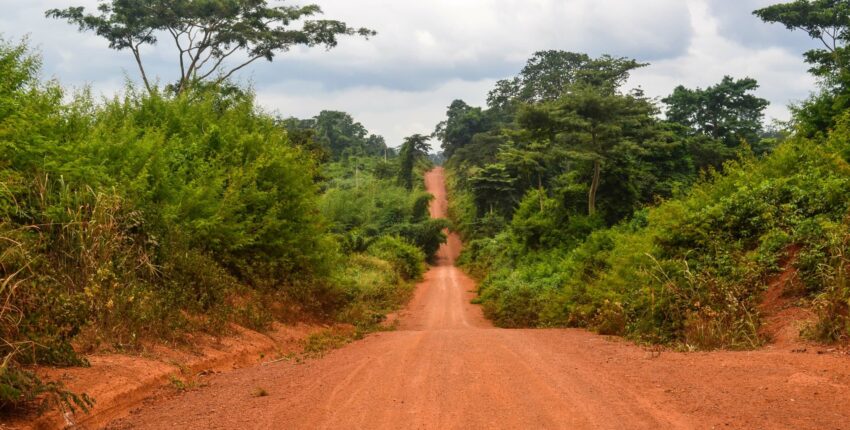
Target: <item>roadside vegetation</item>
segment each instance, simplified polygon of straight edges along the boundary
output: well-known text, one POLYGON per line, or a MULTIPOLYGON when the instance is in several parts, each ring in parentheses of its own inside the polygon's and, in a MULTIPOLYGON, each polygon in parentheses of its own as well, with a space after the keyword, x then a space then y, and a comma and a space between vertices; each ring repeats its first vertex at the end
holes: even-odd
MULTIPOLYGON (((850 232, 850 118, 846 113, 847 75, 844 31, 838 32, 825 49, 810 50, 805 57, 822 83, 818 92, 795 108, 793 122, 765 127, 762 115, 768 103, 752 94, 759 86, 753 79, 728 77, 707 88, 678 88, 658 104, 637 90, 623 88, 630 71, 645 65, 629 59, 555 51, 537 52, 518 76, 498 82, 483 109, 455 100, 435 134, 441 141, 450 174, 450 217, 468 242, 460 263, 481 281, 479 299, 487 316, 503 327, 583 327, 645 341, 700 349, 756 347, 766 341, 760 330, 762 294, 783 274, 790 279, 781 294, 816 312, 817 319, 804 330, 805 337, 824 342, 844 341, 850 335, 847 245, 850 232)), ((850 18, 841 7, 828 2, 795 1, 754 12, 764 20, 807 31, 811 36, 827 38, 826 27, 850 29, 850 18), (813 18, 829 15, 829 23, 813 18)))
MULTIPOLYGON (((376 329, 386 314, 405 303, 428 258, 443 240, 443 221, 428 220, 429 195, 423 191, 421 175, 429 166, 427 141, 402 158, 344 112, 323 112, 313 119, 280 119, 258 108, 252 90, 226 79, 212 80, 186 70, 177 84, 161 86, 146 77, 143 89, 129 85, 114 98, 99 99, 85 89, 72 92, 40 77, 40 59, 26 44, 1 40, 0 49, 0 413, 51 407, 87 410, 95 403, 84 394, 68 392, 59 382, 41 380, 34 371, 35 366, 85 366, 85 354, 102 351, 135 351, 148 342, 179 343, 187 332, 227 333, 237 324, 263 331, 273 322, 309 321, 351 324, 360 333, 376 329)), ((333 20, 304 25, 302 37, 275 29, 255 29, 245 47, 234 32, 249 30, 231 21, 228 28, 197 28, 224 21, 191 14, 236 14, 236 20, 254 19, 252 13, 267 14, 262 23, 302 19, 320 12, 317 7, 229 11, 187 9, 183 15, 153 16, 151 10, 117 10, 142 3, 114 2, 101 8, 104 21, 84 17, 81 10, 51 11, 50 16, 64 17, 115 42, 116 49, 139 49, 134 43, 155 43, 138 35, 153 30, 205 31, 217 43, 202 48, 214 62, 235 46, 266 59, 297 44, 335 46, 337 36, 375 34, 370 30, 355 30, 333 20), (141 17, 135 35, 115 30, 127 16, 141 17), (284 34, 294 38, 273 46, 266 42, 284 34)), ((265 2, 230 2, 261 9, 265 2)), ((216 70, 215 76, 228 76, 229 70, 216 70)))

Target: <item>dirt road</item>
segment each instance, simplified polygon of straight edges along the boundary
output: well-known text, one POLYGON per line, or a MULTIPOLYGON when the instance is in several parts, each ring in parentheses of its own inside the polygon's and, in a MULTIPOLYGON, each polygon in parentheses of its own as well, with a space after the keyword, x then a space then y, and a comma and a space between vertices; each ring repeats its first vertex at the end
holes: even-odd
MULTIPOLYGON (((379 333, 301 365, 286 363, 246 369, 212 377, 207 387, 177 396, 151 401, 124 420, 110 424, 110 428, 197 429, 468 429, 491 428, 514 429, 665 429, 669 428, 804 429, 850 429, 850 357, 833 354, 802 353, 767 349, 753 352, 685 353, 664 352, 659 356, 621 340, 609 339, 578 330, 506 330, 494 328, 470 302, 475 283, 452 265, 461 245, 454 234, 440 252, 439 264, 428 272, 395 332, 379 333), (264 388, 269 396, 255 397, 256 388, 264 388)), ((437 169, 426 176, 428 188, 437 197, 432 206, 432 216, 444 216, 446 204, 442 170, 437 169)))

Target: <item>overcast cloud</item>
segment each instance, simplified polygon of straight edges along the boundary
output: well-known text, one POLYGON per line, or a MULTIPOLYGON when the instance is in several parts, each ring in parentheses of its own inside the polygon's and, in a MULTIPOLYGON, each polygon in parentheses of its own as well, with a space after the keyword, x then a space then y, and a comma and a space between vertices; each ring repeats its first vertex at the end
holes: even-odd
MULTIPOLYGON (((374 133, 381 134, 395 147, 405 135, 431 132, 453 99, 460 98, 472 104, 482 104, 495 80, 516 74, 534 50, 556 49, 631 57, 652 64, 634 74, 630 86, 644 88, 650 96, 663 97, 678 85, 707 87, 727 75, 756 78, 761 84, 760 95, 770 100, 769 117, 788 119, 787 104, 803 99, 814 89, 814 81, 807 74, 801 53, 813 45, 805 34, 792 33, 777 25, 763 24, 750 12, 779 0, 317 0, 328 17, 375 29, 380 35, 368 41, 349 38, 332 51, 299 49, 282 55, 273 63, 257 64, 239 78, 253 83, 264 107, 285 116, 311 117, 324 109, 347 111, 374 133)), ((72 86, 92 85, 96 91, 110 95, 121 89, 126 78, 138 79, 130 53, 109 50, 106 42, 90 34, 79 34, 72 25, 44 18, 44 9, 74 5, 96 6, 96 0, 0 0, 4 13, 0 18, 0 33, 15 40, 26 35, 43 54, 45 75, 72 86)), ((164 82, 173 80, 171 47, 165 44, 145 53, 151 69, 164 82)))

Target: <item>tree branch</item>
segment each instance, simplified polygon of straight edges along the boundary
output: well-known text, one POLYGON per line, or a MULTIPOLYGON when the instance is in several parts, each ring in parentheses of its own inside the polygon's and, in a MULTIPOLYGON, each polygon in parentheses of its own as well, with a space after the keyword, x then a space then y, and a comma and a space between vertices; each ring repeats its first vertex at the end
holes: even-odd
POLYGON ((197 52, 193 55, 190 51, 189 54, 192 61, 189 67, 185 73, 185 76, 183 80, 180 84, 177 90, 177 95, 183 92, 190 79, 194 76, 198 62, 204 51, 209 48, 208 44, 210 37, 210 30, 203 28, 200 30, 204 31, 204 37, 198 45, 194 46, 194 38, 197 34, 191 37, 192 43, 189 49, 197 49, 197 52))
POLYGON ((254 57, 229 71, 229 72, 214 82, 214 85, 218 85, 222 83, 222 82, 226 80, 236 72, 241 69, 247 66, 257 60, 264 57, 264 55, 260 55, 254 57))
POLYGON ((834 47, 831 47, 827 41, 825 40, 823 36, 819 36, 818 38, 822 43, 827 50, 832 53, 833 52, 835 51, 834 47))
POLYGON ((185 73, 184 56, 185 52, 182 47, 179 38, 182 33, 183 32, 179 33, 169 27, 168 31, 172 36, 178 49, 179 55, 179 61, 181 72, 181 82, 185 77, 185 73))
POLYGON ((195 74, 199 73, 200 71, 214 55, 215 51, 214 50, 210 50, 206 57, 206 58, 199 63, 195 69, 195 74))
POLYGON ((142 62, 140 54, 139 49, 138 50, 139 45, 134 45, 130 48, 133 53, 134 57, 142 76, 143 82, 148 92, 152 93, 151 87, 144 68, 142 62))
POLYGON ((143 42, 141 41, 148 37, 152 32, 154 30, 150 30, 138 43, 134 43, 133 39, 128 39, 128 45, 129 45, 141 74, 145 87, 150 95, 152 93, 152 89, 143 64, 141 57, 140 51, 140 47, 143 42))
MULTIPOLYGON (((193 41, 193 47, 190 49, 197 49, 197 52, 193 55, 193 60, 187 72, 187 77, 193 75, 197 67, 198 61, 205 50, 209 47, 208 43, 210 38, 211 30, 205 28, 201 31, 204 31, 204 35, 202 39, 199 44, 195 46, 193 41)), ((190 52, 190 56, 192 55, 190 52)))
MULTIPOLYGON (((238 44, 237 46, 227 53, 221 56, 212 68, 207 72, 197 79, 201 80, 205 79, 211 75, 220 67, 224 60, 234 54, 239 48, 238 44)), ((200 70, 201 66, 196 69, 200 70)))

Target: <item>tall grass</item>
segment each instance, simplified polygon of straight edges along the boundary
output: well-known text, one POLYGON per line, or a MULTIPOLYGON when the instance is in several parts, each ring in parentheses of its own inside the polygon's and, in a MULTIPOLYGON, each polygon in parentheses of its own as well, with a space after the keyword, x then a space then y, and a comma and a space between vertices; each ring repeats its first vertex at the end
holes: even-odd
MULTIPOLYGON (((85 394, 79 395, 67 390, 62 383, 53 381, 44 381, 31 371, 25 368, 25 364, 37 362, 39 354, 44 348, 39 339, 26 335, 32 330, 27 325, 29 303, 20 297, 29 294, 32 280, 38 276, 34 269, 34 256, 29 253, 27 245, 18 238, 21 229, 10 230, 5 223, 0 222, 0 414, 7 409, 35 404, 40 410, 53 406, 66 410, 74 410, 78 408, 86 411, 93 405, 93 401, 85 394)), ((85 362, 66 356, 66 360, 74 361, 80 364, 85 362)), ((38 226, 28 226, 29 230, 38 226)))

